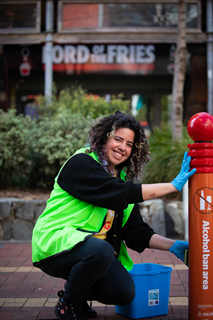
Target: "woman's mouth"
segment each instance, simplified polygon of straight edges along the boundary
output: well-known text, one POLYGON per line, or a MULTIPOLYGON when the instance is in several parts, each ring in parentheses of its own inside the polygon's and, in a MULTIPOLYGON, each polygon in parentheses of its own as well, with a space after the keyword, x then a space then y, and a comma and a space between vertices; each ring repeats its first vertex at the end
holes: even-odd
POLYGON ((114 151, 114 155, 118 158, 120 159, 123 155, 119 153, 114 151))

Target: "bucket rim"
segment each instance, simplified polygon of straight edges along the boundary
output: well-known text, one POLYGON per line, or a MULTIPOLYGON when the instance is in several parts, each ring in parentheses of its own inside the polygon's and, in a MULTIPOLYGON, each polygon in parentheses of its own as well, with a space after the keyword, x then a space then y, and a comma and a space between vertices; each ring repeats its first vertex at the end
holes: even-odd
POLYGON ((144 275, 151 275, 163 273, 168 273, 172 271, 173 270, 172 267, 170 267, 158 264, 152 263, 140 263, 138 264, 134 264, 132 269, 128 272, 132 275, 139 275, 137 276, 144 275), (160 267, 153 270, 141 270, 141 272, 139 273, 134 270, 134 266, 143 266, 149 265, 157 267, 160 267))

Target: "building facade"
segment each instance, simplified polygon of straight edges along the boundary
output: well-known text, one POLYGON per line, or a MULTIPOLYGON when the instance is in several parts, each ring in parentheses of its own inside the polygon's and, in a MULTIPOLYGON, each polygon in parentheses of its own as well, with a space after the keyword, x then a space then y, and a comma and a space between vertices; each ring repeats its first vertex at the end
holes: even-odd
MULTIPOLYGON (((166 95, 171 95, 174 66, 174 60, 178 31, 178 0, 154 0, 92 1, 81 0, 75 1, 8 1, 0 1, 0 108, 6 110, 11 107, 17 109, 18 113, 28 114, 30 107, 37 95, 50 93, 52 80, 59 90, 70 84, 79 84, 90 93, 108 98, 110 95, 123 93, 126 99, 130 99, 136 94, 150 99, 154 109, 154 124, 159 125, 161 105, 161 96, 166 95)), ((211 80, 211 71, 208 66, 212 59, 208 57, 209 51, 208 46, 211 42, 211 25, 209 31, 207 22, 208 18, 207 4, 213 1, 190 0, 187 4, 186 13, 187 69, 184 90, 184 120, 188 119, 195 113, 208 110, 208 79, 211 80)))

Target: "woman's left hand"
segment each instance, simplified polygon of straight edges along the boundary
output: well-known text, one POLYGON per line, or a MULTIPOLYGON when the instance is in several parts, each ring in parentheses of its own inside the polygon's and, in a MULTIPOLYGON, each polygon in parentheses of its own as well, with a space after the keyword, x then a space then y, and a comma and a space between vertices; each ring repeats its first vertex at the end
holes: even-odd
POLYGON ((195 168, 190 171, 190 164, 191 158, 192 157, 188 156, 188 152, 186 152, 185 151, 180 173, 177 176, 171 183, 173 184, 178 191, 181 191, 183 187, 187 181, 196 171, 196 169, 195 168))
POLYGON ((172 246, 169 250, 169 251, 175 255, 184 262, 185 252, 186 249, 188 249, 188 242, 186 241, 179 241, 177 240, 172 246))

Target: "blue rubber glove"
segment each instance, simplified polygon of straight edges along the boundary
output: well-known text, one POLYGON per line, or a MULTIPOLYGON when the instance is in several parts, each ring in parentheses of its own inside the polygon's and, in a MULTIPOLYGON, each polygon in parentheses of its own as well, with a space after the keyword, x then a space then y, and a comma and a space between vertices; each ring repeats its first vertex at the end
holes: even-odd
POLYGON ((187 248, 188 250, 188 242, 186 241, 179 241, 177 240, 169 250, 172 253, 178 258, 182 260, 184 263, 185 251, 187 248))
POLYGON ((180 173, 177 176, 171 183, 176 187, 178 191, 182 191, 181 190, 187 181, 196 171, 196 169, 195 168, 190 171, 190 164, 191 158, 192 157, 188 156, 188 152, 186 152, 185 151, 180 173))

